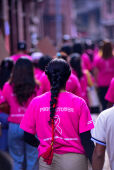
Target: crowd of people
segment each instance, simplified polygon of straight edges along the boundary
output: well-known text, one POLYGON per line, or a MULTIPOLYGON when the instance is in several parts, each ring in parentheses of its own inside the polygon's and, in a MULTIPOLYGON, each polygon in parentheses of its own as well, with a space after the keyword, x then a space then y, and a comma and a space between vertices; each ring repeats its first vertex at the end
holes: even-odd
MULTIPOLYGON (((114 170, 114 153, 111 149, 114 142, 114 127, 113 123, 114 113, 114 52, 113 43, 107 40, 101 40, 95 43, 89 40, 82 41, 80 40, 72 40, 67 36, 63 36, 63 42, 57 50, 56 56, 45 55, 41 52, 35 51, 31 53, 26 52, 27 47, 25 42, 19 42, 17 46, 18 50, 16 54, 6 58, 0 63, 0 143, 1 157, 5 151, 9 154, 12 160, 9 169, 18 170, 76 170, 88 170, 88 160, 94 170, 102 170, 104 164, 105 150, 107 147, 111 170, 114 170), (96 123, 95 123, 92 116, 97 114, 96 123)), ((5 170, 5 163, 0 164, 0 169, 5 170)), ((8 162, 7 158, 2 162, 8 162)), ((5 156, 1 158, 4 160, 5 156)))

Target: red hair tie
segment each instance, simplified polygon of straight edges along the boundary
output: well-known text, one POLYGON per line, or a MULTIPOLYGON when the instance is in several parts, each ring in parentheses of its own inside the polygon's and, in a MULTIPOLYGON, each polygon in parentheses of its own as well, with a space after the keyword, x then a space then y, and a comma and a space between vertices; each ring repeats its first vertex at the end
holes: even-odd
POLYGON ((57 105, 53 104, 53 108, 55 108, 55 106, 57 105))

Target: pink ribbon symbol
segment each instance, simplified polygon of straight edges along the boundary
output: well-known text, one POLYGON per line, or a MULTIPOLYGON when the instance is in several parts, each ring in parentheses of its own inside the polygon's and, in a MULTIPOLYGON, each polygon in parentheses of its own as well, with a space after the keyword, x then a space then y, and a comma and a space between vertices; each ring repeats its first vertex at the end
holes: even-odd
POLYGON ((62 134, 62 130, 59 125, 60 123, 60 118, 57 114, 54 118, 55 118, 54 123, 55 121, 55 129, 57 129, 57 131, 61 134, 62 134))

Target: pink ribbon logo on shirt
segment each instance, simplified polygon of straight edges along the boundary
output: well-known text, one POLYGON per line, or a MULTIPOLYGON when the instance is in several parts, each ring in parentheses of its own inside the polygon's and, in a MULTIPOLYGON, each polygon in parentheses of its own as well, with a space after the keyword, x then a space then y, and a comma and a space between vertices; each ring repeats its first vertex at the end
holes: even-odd
POLYGON ((55 120, 54 121, 55 125, 55 129, 61 134, 62 134, 62 130, 59 125, 60 123, 60 118, 57 114, 54 118, 55 120))

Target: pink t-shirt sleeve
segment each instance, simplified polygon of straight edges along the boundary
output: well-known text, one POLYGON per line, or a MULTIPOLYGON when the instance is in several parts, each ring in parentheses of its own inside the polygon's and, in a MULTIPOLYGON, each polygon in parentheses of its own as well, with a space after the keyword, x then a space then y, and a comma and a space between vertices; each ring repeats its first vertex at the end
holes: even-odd
POLYGON ((0 92, 0 104, 6 101, 5 100, 5 99, 3 95, 1 89, 0 92))
POLYGON ((43 73, 39 81, 40 81, 41 86, 40 87, 40 91, 39 89, 40 92, 38 93, 42 94, 46 92, 50 91, 50 83, 45 73, 43 73))
POLYGON ((66 84, 66 89, 67 91, 72 93, 80 97, 82 97, 82 91, 79 80, 78 79, 75 75, 71 74, 71 75, 68 80, 66 84))
POLYGON ((80 112, 79 127, 79 133, 82 133, 90 130, 94 128, 93 120, 92 120, 89 109, 85 102, 86 101, 83 101, 80 107, 80 112))
POLYGON ((3 89, 2 93, 5 99, 5 100, 9 101, 9 90, 10 86, 8 82, 6 82, 3 87, 3 89))
POLYGON ((35 99, 33 99, 28 107, 22 120, 20 124, 20 128, 27 132, 32 134, 36 134, 36 126, 35 111, 36 108, 35 99))
POLYGON ((111 82, 108 90, 105 97, 106 100, 112 103, 114 103, 114 77, 111 82))

